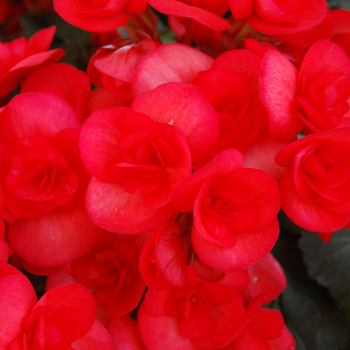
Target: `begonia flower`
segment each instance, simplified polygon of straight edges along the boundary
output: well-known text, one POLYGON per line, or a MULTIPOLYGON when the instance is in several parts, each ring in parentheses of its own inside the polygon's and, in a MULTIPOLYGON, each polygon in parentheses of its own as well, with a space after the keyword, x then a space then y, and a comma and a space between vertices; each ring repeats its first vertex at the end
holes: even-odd
MULTIPOLYGON (((148 220, 150 215, 157 220, 164 220, 158 211, 163 209, 170 201, 173 190, 190 172, 190 156, 185 139, 170 125, 162 123, 156 123, 147 116, 123 107, 115 107, 93 113, 83 126, 80 141, 80 148, 85 164, 90 172, 99 180, 104 182, 109 188, 110 195, 115 203, 105 203, 104 214, 113 209, 114 205, 120 210, 120 215, 116 210, 114 214, 129 221, 135 214, 131 209, 136 209, 133 205, 129 208, 123 206, 123 198, 115 196, 117 192, 124 191, 130 199, 141 201, 140 205, 144 208, 144 214, 138 216, 138 220, 148 220), (98 150, 94 148, 99 144, 98 150), (105 135, 109 135, 108 140, 105 135)), ((87 208, 93 221, 105 228, 117 232, 127 233, 123 227, 128 226, 126 222, 119 228, 115 227, 114 220, 111 216, 111 222, 102 223, 100 218, 100 205, 94 200, 94 196, 99 194, 102 186, 95 182, 90 182, 87 198, 87 208)), ((145 223, 132 229, 149 231, 145 223)), ((166 210, 166 222, 173 215, 172 211, 166 210)), ((134 226, 135 222, 128 223, 134 226)))
POLYGON ((21 85, 21 93, 27 92, 38 91, 46 92, 55 94, 68 102, 73 107, 81 121, 85 120, 88 116, 86 110, 91 88, 89 80, 86 74, 72 66, 65 63, 54 63, 40 68, 30 75, 28 77, 21 85))
POLYGON ((58 286, 68 283, 77 283, 89 289, 95 299, 98 311, 98 318, 101 322, 126 315, 136 308, 140 301, 145 291, 145 285, 138 270, 138 257, 140 249, 139 246, 143 241, 141 236, 142 242, 138 242, 140 235, 136 236, 124 235, 117 235, 108 231, 104 231, 100 238, 89 252, 79 259, 73 261, 63 270, 47 277, 46 290, 50 290, 58 286))
POLYGON ((75 284, 69 284, 52 290, 45 294, 41 299, 37 301, 34 289, 27 278, 15 268, 0 261, 0 288, 1 292, 0 305, 1 310, 0 317, 0 347, 5 350, 40 349, 65 349, 86 350, 91 349, 102 350, 113 350, 112 340, 106 329, 95 319, 96 309, 95 301, 85 288, 75 284))
POLYGON ((235 279, 213 283, 203 281, 195 275, 194 271, 189 268, 190 282, 186 288, 171 288, 164 291, 155 291, 151 289, 147 291, 138 313, 138 324, 142 339, 147 349, 154 350, 165 347, 170 350, 180 348, 185 350, 210 349, 219 349, 227 345, 234 334, 239 333, 245 318, 246 311, 240 292, 236 290, 235 279))
POLYGON ((265 172, 257 169, 243 168, 243 156, 236 150, 229 149, 220 153, 210 162, 183 181, 173 194, 172 205, 177 211, 189 212, 193 211, 194 221, 191 237, 193 248, 200 259, 206 264, 218 270, 225 271, 236 271, 247 268, 269 253, 276 241, 279 233, 277 214, 280 208, 280 200, 277 182, 265 172))
POLYGON ((64 55, 64 51, 60 48, 48 51, 54 36, 56 28, 54 26, 49 28, 43 29, 34 34, 28 41, 23 37, 14 40, 8 43, 0 43, 0 96, 3 96, 9 93, 16 88, 17 85, 31 73, 40 67, 45 65, 59 61, 64 55))
MULTIPOLYGON (((191 265, 197 276, 206 281, 211 282, 217 282, 221 280, 226 276, 225 272, 217 270, 207 265, 200 260, 193 249, 191 241, 191 232, 193 217, 191 213, 189 214, 180 213, 175 222, 166 224, 154 231, 145 243, 140 254, 139 265, 139 269, 143 279, 147 286, 156 290, 164 290, 171 287, 185 287, 189 284, 188 267, 191 265)), ((236 275, 237 279, 242 279, 242 276, 236 275)), ((244 271, 245 275, 248 272, 244 271)))
POLYGON ((307 230, 317 232, 333 232, 341 229, 350 222, 350 158, 349 127, 334 129, 307 136, 291 143, 281 150, 276 157, 276 163, 288 168, 280 181, 281 205, 284 212, 295 224, 307 230))
POLYGON ((0 156, 1 160, 0 173, 0 185, 5 196, 5 205, 0 210, 2 217, 9 222, 7 235, 11 246, 21 258, 36 266, 49 267, 61 266, 87 252, 99 237, 101 230, 92 224, 87 215, 84 203, 86 190, 90 177, 81 160, 78 145, 80 122, 73 108, 65 101, 55 95, 39 92, 19 94, 6 106, 0 111, 0 156))
POLYGON ((245 18, 252 27, 260 32, 271 35, 280 34, 291 34, 300 32, 312 28, 322 22, 326 15, 328 9, 327 2, 323 0, 315 0, 309 1, 299 0, 291 2, 287 0, 283 0, 278 2, 259 0, 255 1, 251 0, 244 0, 240 1, 234 0, 230 0, 230 7, 233 18, 237 20, 245 18))
POLYGON ((221 16, 229 11, 229 0, 220 0, 215 2, 206 0, 193 1, 173 0, 161 1, 163 0, 148 0, 148 3, 159 12, 164 14, 171 15, 180 16, 196 20, 212 29, 220 31, 230 29, 230 25, 228 21, 221 16))
POLYGON ((104 32, 118 28, 126 24, 132 14, 139 14, 146 10, 147 0, 118 0, 96 1, 91 1, 87 2, 83 0, 54 0, 54 7, 60 16, 69 23, 84 30, 92 32, 104 32))
POLYGON ((94 223, 110 231, 122 233, 143 233, 152 231, 169 221, 175 213, 170 204, 172 194, 175 189, 191 172, 191 159, 207 156, 218 137, 218 120, 215 111, 197 88, 191 85, 173 83, 163 85, 138 97, 133 101, 131 109, 119 107, 96 111, 83 124, 80 136, 80 149, 84 163, 93 176, 87 192, 86 204, 89 215, 94 223), (172 108, 176 104, 176 109, 172 108))
POLYGON ((307 133, 313 133, 336 128, 342 125, 344 121, 344 115, 349 111, 349 105, 347 101, 350 95, 350 59, 341 47, 329 40, 320 40, 313 45, 306 54, 299 71, 281 54, 271 51, 267 52, 262 60, 260 76, 260 91, 262 100, 266 108, 268 116, 269 130, 272 136, 284 140, 290 140, 303 130, 307 133))

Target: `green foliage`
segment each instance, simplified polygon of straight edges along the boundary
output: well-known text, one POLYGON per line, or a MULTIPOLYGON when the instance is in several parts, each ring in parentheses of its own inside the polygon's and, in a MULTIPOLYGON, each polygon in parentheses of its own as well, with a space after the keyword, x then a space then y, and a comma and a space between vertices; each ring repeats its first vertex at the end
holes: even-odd
MULTIPOLYGON (((342 314, 338 309, 329 295, 326 289, 309 278, 306 267, 302 261, 302 253, 298 247, 298 236, 283 231, 273 251, 273 253, 279 261, 284 269, 288 283, 287 289, 282 294, 271 306, 271 307, 280 309, 285 319, 286 325, 295 337, 297 344, 296 350, 334 350, 343 349, 348 341, 348 332, 346 323, 342 314)), ((323 243, 316 233, 307 235, 322 243, 323 243)), ((311 246, 306 249, 311 250, 311 246)))
POLYGON ((303 251, 305 263, 307 264, 309 274, 313 278, 321 285, 327 288, 338 307, 343 313, 348 325, 350 325, 350 230, 344 229, 337 232, 335 232, 330 242, 327 244, 322 241, 314 234, 307 234, 300 239, 300 246, 303 251))

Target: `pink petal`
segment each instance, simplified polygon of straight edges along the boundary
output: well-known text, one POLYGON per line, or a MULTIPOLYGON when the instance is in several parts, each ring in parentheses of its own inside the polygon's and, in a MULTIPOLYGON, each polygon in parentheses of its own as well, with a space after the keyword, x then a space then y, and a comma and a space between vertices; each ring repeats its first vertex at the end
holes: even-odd
POLYGON ((96 225, 113 232, 132 234, 144 233, 152 231, 169 221, 176 213, 169 204, 158 209, 148 209, 143 206, 143 195, 132 195, 125 192, 122 187, 116 184, 103 183, 95 178, 92 178, 87 191, 86 200, 86 207, 90 218, 96 225))
POLYGON ((80 129, 80 122, 75 112, 71 106, 60 98, 54 95, 40 92, 34 92, 17 95, 11 101, 0 113, 0 139, 4 142, 13 144, 18 140, 32 136, 54 137, 57 133, 63 129, 69 128, 80 129))
POLYGON ((43 219, 23 219, 15 222, 8 225, 8 238, 12 247, 21 258, 36 266, 49 267, 53 267, 65 265, 72 260, 78 258, 90 250, 101 234, 101 230, 91 223, 84 209, 76 207, 67 212, 61 212, 57 210, 48 214, 43 219))
POLYGON ((212 65, 214 60, 208 55, 188 46, 178 43, 168 43, 160 46, 155 50, 147 54, 139 63, 130 83, 130 87, 133 95, 136 96, 151 90, 162 84, 170 82, 182 82, 191 83, 199 72, 209 69, 212 65))
POLYGON ((71 347, 75 350, 115 350, 112 338, 108 331, 106 329, 99 321, 95 320, 94 324, 88 332, 84 335, 71 344, 71 347))
POLYGON ((289 140, 296 136, 303 128, 303 124, 299 119, 297 115, 297 106, 295 100, 297 92, 297 69, 281 54, 274 51, 269 51, 264 56, 261 63, 260 82, 260 88, 261 98, 267 111, 268 116, 269 130, 272 136, 281 140, 289 140))

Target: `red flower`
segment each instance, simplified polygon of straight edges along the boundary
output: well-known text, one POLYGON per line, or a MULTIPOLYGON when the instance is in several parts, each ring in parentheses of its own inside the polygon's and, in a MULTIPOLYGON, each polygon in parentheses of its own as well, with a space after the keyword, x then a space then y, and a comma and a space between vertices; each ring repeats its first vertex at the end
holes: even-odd
POLYGON ((96 308, 95 302, 91 295, 85 288, 75 284, 70 284, 59 287, 47 293, 37 302, 35 292, 28 279, 12 266, 0 262, 0 289, 1 293, 0 306, 1 310, 0 317, 0 348, 5 349, 17 350, 34 349, 71 349, 82 350, 93 349, 108 350, 113 349, 113 342, 107 331, 99 322, 95 320, 96 308))
POLYGON ((64 270, 47 277, 46 291, 66 283, 78 283, 89 289, 94 297, 98 308, 99 320, 104 323, 108 319, 116 318, 127 314, 137 307, 141 299, 145 289, 145 285, 138 270, 138 257, 140 248, 138 246, 143 244, 143 236, 117 235, 107 231, 104 231, 100 238, 96 243, 89 253, 69 264, 64 270))
POLYGON ((349 141, 350 127, 344 127, 307 136, 288 145, 279 152, 276 157, 276 163, 288 168, 281 180, 280 187, 282 208, 288 217, 299 226, 307 230, 318 232, 332 232, 341 229, 349 223, 350 219, 350 145, 349 141))
POLYGON ((329 40, 320 40, 313 45, 306 54, 299 71, 285 58, 277 52, 268 51, 262 60, 260 76, 260 89, 262 100, 268 113, 269 131, 276 138, 289 140, 296 136, 303 128, 308 134, 340 127, 344 122, 344 115, 348 112, 349 108, 347 101, 350 95, 350 59, 341 47, 329 40))
POLYGON ((175 190, 172 201, 173 206, 177 211, 189 212, 193 211, 194 221, 191 240, 195 251, 199 258, 206 264, 218 270, 225 271, 235 271, 247 268, 269 253, 276 241, 279 233, 277 218, 277 214, 280 208, 280 202, 279 193, 276 181, 262 170, 243 168, 243 157, 237 150, 227 150, 217 155, 214 160, 192 174, 175 190))
POLYGON ((173 83, 163 85, 136 98, 130 109, 122 107, 97 111, 86 120, 80 133, 80 147, 82 158, 87 168, 94 176, 90 183, 86 199, 87 210, 94 223, 110 231, 124 233, 144 233, 154 230, 171 219, 175 212, 169 203, 174 190, 191 172, 191 159, 205 156, 212 148, 218 136, 218 122, 216 113, 197 88, 188 84, 173 83))
POLYGON ((36 266, 51 267, 61 266, 87 252, 102 232, 90 222, 87 216, 84 203, 86 189, 90 176, 81 162, 78 145, 80 122, 72 107, 62 99, 52 94, 37 92, 21 94, 15 97, 0 112, 0 157, 1 161, 0 172, 0 185, 5 196, 5 206, 0 208, 2 217, 8 222, 8 239, 15 252, 23 259, 36 266))
POLYGON ((138 315, 138 323, 142 339, 147 349, 156 350, 161 348, 190 350, 201 349, 205 350, 214 349, 219 349, 226 345, 232 335, 239 330, 243 323, 245 315, 243 300, 235 285, 230 279, 215 283, 206 282, 201 280, 195 275, 194 271, 189 269, 190 283, 186 288, 172 288, 165 291, 156 291, 149 289, 141 306, 138 315))

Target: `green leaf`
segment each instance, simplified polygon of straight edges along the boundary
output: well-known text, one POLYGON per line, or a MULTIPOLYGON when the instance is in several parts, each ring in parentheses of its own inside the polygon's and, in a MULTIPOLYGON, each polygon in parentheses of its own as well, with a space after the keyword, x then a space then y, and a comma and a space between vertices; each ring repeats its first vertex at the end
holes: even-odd
POLYGON ((287 279, 287 288, 277 300, 270 306, 281 310, 287 326, 295 338, 297 343, 296 350, 335 350, 342 349, 348 340, 348 333, 343 316, 337 308, 324 287, 320 286, 314 281, 309 278, 306 267, 302 261, 302 253, 297 245, 298 237, 295 235, 282 232, 281 236, 272 252, 284 269, 287 279))
POLYGON ((344 229, 334 233, 333 237, 328 244, 322 241, 316 234, 308 233, 300 239, 300 246, 304 254, 304 260, 308 268, 309 273, 311 277, 317 280, 319 284, 328 288, 330 294, 339 308, 343 313, 348 325, 350 325, 350 230, 344 229))

